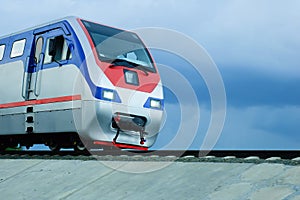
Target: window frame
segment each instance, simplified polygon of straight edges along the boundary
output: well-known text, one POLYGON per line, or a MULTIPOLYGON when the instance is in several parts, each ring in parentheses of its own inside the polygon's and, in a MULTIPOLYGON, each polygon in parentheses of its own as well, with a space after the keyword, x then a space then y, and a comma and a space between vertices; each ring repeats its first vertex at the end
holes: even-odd
POLYGON ((54 63, 58 63, 56 62, 63 64, 66 62, 69 62, 72 58, 72 50, 70 49, 69 48, 68 40, 64 34, 57 34, 59 35, 54 35, 49 37, 43 38, 45 39, 44 43, 45 47, 44 53, 45 57, 43 63, 43 65, 48 65, 54 63), (49 54, 49 40, 57 38, 58 37, 62 37, 64 41, 63 42, 62 48, 61 51, 61 59, 55 61, 53 61, 49 54), (65 59, 62 59, 63 58, 63 54, 65 45, 66 45, 67 51, 70 50, 70 54, 68 58, 67 55, 65 59), (47 60, 50 58, 51 58, 51 61, 47 60))
POLYGON ((2 53, 2 55, 0 50, 0 53, 0 61, 2 61, 4 57, 6 49, 6 44, 0 44, 0 48, 1 50, 1 47, 4 47, 2 53))
POLYGON ((23 56, 24 55, 27 39, 25 38, 21 38, 23 39, 18 39, 13 42, 11 47, 10 56, 11 59, 23 56), (17 55, 13 54, 14 52, 13 53, 15 43, 18 42, 22 42, 20 41, 24 41, 23 46, 22 52, 21 50, 20 53, 16 54, 17 55))
POLYGON ((44 42, 44 38, 45 37, 41 36, 37 38, 35 42, 34 56, 34 60, 35 64, 38 64, 40 61, 40 55, 43 51, 44 42), (40 41, 41 39, 41 43, 39 47, 41 48, 37 49, 38 42, 40 41), (37 55, 37 50, 40 50, 39 51, 37 55))

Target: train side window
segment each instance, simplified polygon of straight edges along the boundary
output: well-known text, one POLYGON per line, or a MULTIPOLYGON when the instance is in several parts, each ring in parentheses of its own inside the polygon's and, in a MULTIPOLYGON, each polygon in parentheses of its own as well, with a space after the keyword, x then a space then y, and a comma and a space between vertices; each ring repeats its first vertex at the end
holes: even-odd
POLYGON ((3 58, 5 49, 5 45, 0 45, 0 62, 3 58))
POLYGON ((26 39, 21 39, 23 40, 18 40, 13 43, 11 52, 10 57, 13 58, 18 57, 23 55, 25 47, 26 39))
POLYGON ((66 60, 70 60, 72 57, 71 51, 67 43, 65 37, 64 39, 63 35, 59 35, 61 36, 58 36, 47 39, 46 50, 45 55, 44 64, 48 64, 53 62, 57 62, 66 60))

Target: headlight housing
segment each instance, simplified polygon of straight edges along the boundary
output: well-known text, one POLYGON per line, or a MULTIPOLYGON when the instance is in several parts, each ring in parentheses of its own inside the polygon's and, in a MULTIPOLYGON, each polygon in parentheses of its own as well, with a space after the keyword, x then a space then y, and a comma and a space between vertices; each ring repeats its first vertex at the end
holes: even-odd
POLYGON ((109 101, 113 100, 115 95, 114 96, 114 91, 113 90, 103 89, 102 94, 103 99, 107 100, 111 100, 109 101))
POLYGON ((124 73, 125 81, 128 85, 129 84, 137 86, 139 85, 139 81, 138 77, 137 72, 129 70, 125 70, 124 68, 124 73))
POLYGON ((151 108, 155 108, 160 109, 161 107, 161 101, 156 99, 151 99, 150 102, 150 106, 151 108))
POLYGON ((163 110, 164 106, 164 102, 163 99, 161 99, 149 97, 144 105, 145 108, 157 109, 158 110, 163 110))
POLYGON ((121 103, 121 100, 117 92, 118 91, 116 91, 112 89, 98 87, 95 94, 95 97, 101 100, 109 101, 114 102, 121 103))

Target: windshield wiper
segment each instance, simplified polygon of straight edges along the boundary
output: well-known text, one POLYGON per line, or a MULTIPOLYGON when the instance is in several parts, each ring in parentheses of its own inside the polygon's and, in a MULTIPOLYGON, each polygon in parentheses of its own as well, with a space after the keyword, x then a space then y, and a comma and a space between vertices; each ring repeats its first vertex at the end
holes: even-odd
POLYGON ((147 67, 134 62, 126 59, 116 58, 111 62, 113 64, 109 66, 110 68, 115 67, 120 65, 132 68, 135 68, 140 70, 144 72, 147 77, 149 75, 147 67), (124 64, 125 62, 127 64, 124 64), (123 61, 124 63, 122 63, 123 61), (121 64, 118 64, 119 63, 121 64))
POLYGON ((144 72, 147 77, 149 74, 147 71, 148 70, 144 67, 146 66, 141 65, 137 65, 139 66, 134 67, 144 72))

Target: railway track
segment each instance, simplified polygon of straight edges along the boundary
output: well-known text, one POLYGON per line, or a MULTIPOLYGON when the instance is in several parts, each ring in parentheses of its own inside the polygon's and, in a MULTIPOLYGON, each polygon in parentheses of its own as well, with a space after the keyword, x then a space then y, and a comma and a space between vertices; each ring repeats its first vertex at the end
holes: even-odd
POLYGON ((101 151, 92 151, 84 153, 80 153, 73 151, 62 151, 58 152, 44 151, 5 151, 0 153, 0 159, 47 159, 70 160, 91 160, 114 161, 153 161, 162 162, 166 161, 189 162, 220 162, 243 163, 277 163, 289 165, 300 165, 300 151, 274 151, 262 150, 258 151, 246 150, 224 150, 202 151, 191 150, 185 151, 164 150, 162 151, 131 151, 109 150, 101 151))

